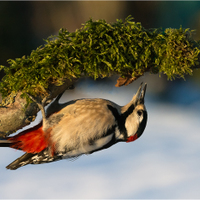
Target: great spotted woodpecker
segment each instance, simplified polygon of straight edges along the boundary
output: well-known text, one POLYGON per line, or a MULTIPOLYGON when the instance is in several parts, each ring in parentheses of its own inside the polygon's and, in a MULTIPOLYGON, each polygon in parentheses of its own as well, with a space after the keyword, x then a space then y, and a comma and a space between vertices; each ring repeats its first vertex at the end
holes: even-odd
POLYGON ((97 99, 83 99, 73 100, 63 104, 59 104, 58 102, 62 94, 58 96, 55 100, 49 107, 45 114, 44 103, 37 103, 42 112, 43 121, 34 127, 26 130, 16 135, 0 141, 0 147, 9 147, 27 152, 26 153, 14 161, 5 168, 13 170, 28 164, 36 164, 52 162, 66 158, 72 158, 77 157, 83 154, 89 154, 109 147, 119 142, 132 142, 141 136, 146 126, 147 120, 147 112, 144 104, 144 100, 147 84, 145 84, 142 91, 142 84, 141 84, 136 94, 128 104, 124 106, 120 106, 108 100, 96 98, 97 99))

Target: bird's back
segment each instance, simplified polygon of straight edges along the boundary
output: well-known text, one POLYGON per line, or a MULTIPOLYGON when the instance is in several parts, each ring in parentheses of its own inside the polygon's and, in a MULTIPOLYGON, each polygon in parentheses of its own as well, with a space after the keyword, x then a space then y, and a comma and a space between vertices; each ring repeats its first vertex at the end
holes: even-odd
POLYGON ((104 136, 103 134, 106 134, 108 130, 112 128, 113 124, 115 124, 115 118, 112 113, 108 107, 108 105, 114 106, 120 113, 120 106, 117 105, 110 101, 102 99, 83 99, 75 101, 73 104, 71 104, 65 107, 58 113, 50 116, 50 118, 55 118, 58 114, 62 116, 59 122, 55 124, 52 130, 51 136, 53 141, 57 144, 57 151, 64 151, 66 148, 70 150, 74 148, 78 148, 80 145, 87 144, 104 136))

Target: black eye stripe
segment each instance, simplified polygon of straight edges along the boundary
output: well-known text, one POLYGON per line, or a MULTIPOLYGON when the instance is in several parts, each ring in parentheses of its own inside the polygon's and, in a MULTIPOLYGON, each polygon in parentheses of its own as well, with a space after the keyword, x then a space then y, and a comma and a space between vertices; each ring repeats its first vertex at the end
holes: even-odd
POLYGON ((129 109, 125 111, 122 115, 122 117, 126 120, 127 117, 132 113, 135 108, 134 104, 133 104, 128 108, 129 109))
POLYGON ((120 131, 124 136, 125 140, 128 136, 127 135, 127 132, 125 126, 125 122, 126 118, 124 116, 119 114, 117 110, 117 109, 110 105, 107 105, 108 109, 112 112, 113 116, 114 116, 117 123, 120 131))

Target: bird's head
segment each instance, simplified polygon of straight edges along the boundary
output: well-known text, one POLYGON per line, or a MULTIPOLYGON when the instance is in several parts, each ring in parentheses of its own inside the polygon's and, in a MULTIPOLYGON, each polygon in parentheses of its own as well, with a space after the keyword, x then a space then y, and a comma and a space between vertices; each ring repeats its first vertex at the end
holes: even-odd
POLYGON ((128 104, 122 107, 121 112, 122 110, 122 115, 125 121, 125 127, 127 135, 127 138, 125 138, 126 142, 131 142, 135 140, 141 136, 146 126, 147 120, 147 112, 144 104, 144 100, 147 84, 145 84, 143 90, 142 87, 142 82, 137 92, 132 99, 128 104))

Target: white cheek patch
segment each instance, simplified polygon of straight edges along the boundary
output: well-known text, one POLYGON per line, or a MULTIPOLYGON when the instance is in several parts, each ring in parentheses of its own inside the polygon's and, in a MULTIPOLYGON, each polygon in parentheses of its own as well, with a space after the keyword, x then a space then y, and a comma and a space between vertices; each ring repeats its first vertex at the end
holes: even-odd
POLYGON ((140 123, 141 123, 143 119, 143 115, 139 117, 139 119, 140 123))
POLYGON ((126 120, 125 127, 127 131, 127 135, 128 137, 133 135, 137 132, 139 125, 137 115, 133 115, 135 114, 133 112, 132 114, 128 116, 126 120))

